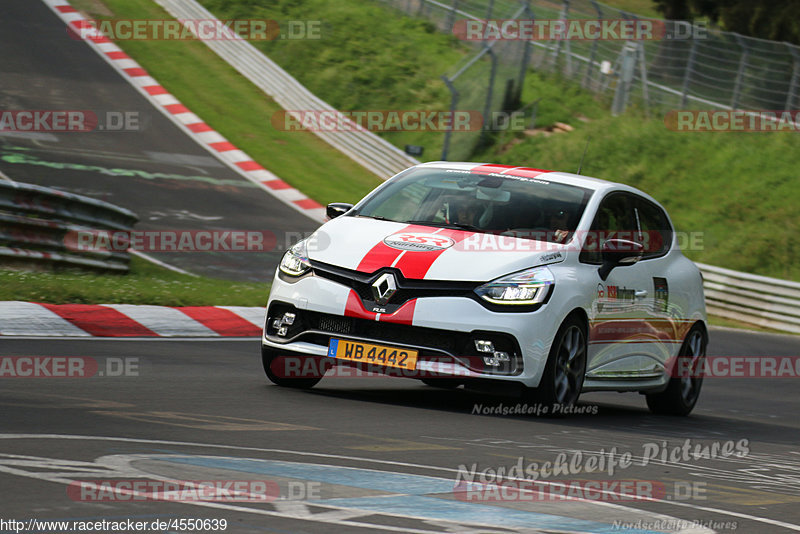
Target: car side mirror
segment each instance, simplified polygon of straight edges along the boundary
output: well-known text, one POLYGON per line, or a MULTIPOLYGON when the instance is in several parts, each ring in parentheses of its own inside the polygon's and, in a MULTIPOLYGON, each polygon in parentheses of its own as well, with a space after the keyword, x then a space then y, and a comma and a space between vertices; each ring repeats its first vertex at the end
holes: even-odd
POLYGON ((327 216, 332 219, 344 214, 354 207, 353 205, 348 203, 331 203, 327 205, 326 212, 327 216))
POLYGON ((598 273, 602 281, 605 281, 610 273, 615 267, 632 265, 636 263, 643 257, 644 247, 641 243, 623 239, 609 239, 602 243, 601 250, 602 263, 598 273))

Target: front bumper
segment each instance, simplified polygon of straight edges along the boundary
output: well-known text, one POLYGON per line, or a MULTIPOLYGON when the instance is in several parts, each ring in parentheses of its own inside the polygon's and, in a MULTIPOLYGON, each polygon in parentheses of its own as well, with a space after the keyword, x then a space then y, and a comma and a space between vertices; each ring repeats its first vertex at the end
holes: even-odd
POLYGON ((308 276, 289 282, 276 275, 267 307, 267 319, 262 337, 263 346, 289 354, 327 357, 330 338, 346 339, 419 350, 416 371, 423 376, 451 376, 513 381, 534 387, 539 383, 559 321, 557 317, 547 313, 547 306, 531 312, 499 312, 488 309, 473 299, 460 296, 419 297, 406 302, 392 313, 375 313, 367 310, 356 292, 342 283, 318 276, 308 276), (474 339, 491 339, 496 348, 512 355, 509 362, 498 367, 487 365, 482 354, 475 349, 474 339), (280 336, 272 323, 287 312, 295 314, 296 320, 280 336))

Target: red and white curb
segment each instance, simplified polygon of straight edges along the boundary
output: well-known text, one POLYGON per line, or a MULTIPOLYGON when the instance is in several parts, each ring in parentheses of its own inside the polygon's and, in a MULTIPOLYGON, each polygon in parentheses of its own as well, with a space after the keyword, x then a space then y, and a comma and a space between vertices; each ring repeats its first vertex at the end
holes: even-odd
POLYGON ((17 301, 2 301, 0 305, 0 336, 51 337, 259 337, 265 318, 265 309, 260 307, 214 306, 169 307, 163 306, 115 304, 95 305, 73 304, 58 305, 17 301))
POLYGON ((177 125, 188 135, 229 167, 279 200, 313 219, 322 223, 325 219, 325 208, 266 169, 214 130, 193 113, 154 79, 136 62, 108 38, 94 28, 88 20, 65 0, 41 0, 47 5, 78 35, 84 36, 84 41, 89 45, 160 111, 177 125))

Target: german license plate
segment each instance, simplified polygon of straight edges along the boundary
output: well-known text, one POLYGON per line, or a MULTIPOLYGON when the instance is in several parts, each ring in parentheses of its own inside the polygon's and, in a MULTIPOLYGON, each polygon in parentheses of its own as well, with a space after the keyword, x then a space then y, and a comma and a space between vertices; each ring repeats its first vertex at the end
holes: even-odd
POLYGON ((332 338, 329 343, 328 356, 334 358, 411 370, 415 369, 419 351, 393 347, 332 338))

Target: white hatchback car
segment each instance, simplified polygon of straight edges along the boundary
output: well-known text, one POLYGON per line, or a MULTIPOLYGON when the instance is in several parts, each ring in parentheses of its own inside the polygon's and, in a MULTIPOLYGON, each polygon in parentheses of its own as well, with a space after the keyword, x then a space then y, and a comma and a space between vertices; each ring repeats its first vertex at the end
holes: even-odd
POLYGON ((672 225, 663 208, 653 198, 629 186, 573 174, 493 164, 438 162, 411 167, 382 184, 357 204, 329 204, 330 221, 286 252, 276 273, 270 293, 262 342, 263 364, 268 378, 278 385, 311 388, 333 366, 352 366, 422 379, 426 384, 447 387, 493 385, 564 412, 586 391, 635 391, 645 394, 652 412, 688 415, 697 401, 702 379, 693 371, 701 366, 708 340, 701 273, 680 251, 672 225))

